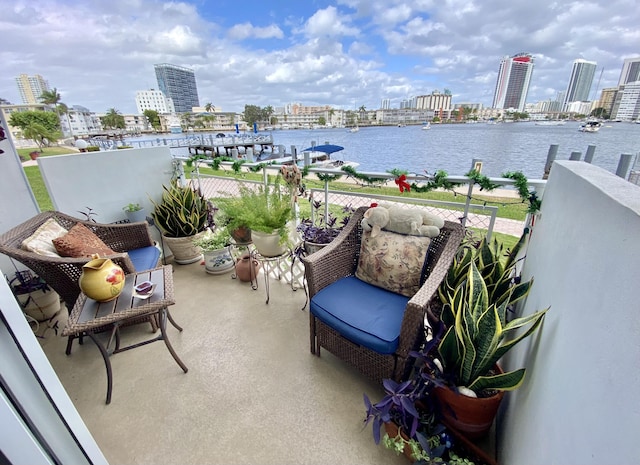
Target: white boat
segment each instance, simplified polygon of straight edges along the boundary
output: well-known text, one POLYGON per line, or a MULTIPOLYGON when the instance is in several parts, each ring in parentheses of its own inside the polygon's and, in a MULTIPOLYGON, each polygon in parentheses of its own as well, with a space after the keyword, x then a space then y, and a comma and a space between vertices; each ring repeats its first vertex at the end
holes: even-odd
POLYGON ((424 130, 430 130, 431 128, 431 126, 429 122, 425 122, 427 123, 424 123, 421 129, 424 130))
POLYGON ((554 120, 550 121, 539 121, 535 122, 535 125, 540 126, 556 126, 565 125, 566 123, 566 121, 557 121, 554 120))
POLYGON ((600 128, 603 125, 598 121, 587 121, 579 126, 578 130, 581 132, 586 132, 593 133, 598 132, 600 128))
POLYGON ((351 133, 354 133, 359 131, 359 127, 357 126, 355 126, 349 129, 350 134, 351 133))

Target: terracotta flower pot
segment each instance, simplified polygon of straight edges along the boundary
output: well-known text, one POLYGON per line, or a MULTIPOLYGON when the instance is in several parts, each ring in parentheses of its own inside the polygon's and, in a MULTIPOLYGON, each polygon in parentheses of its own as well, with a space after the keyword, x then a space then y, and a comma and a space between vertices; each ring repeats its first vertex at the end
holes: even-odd
MULTIPOLYGON (((399 429, 396 423, 392 422, 385 422, 384 427, 386 432, 390 438, 394 438, 398 436, 399 429)), ((411 448, 409 444, 405 443, 403 453, 412 464, 416 461, 413 456, 411 448)), ((401 437, 407 441, 409 440, 408 436, 403 432, 405 431, 400 431, 401 437)))
POLYGON ((504 391, 498 391, 498 393, 490 397, 481 398, 474 398, 459 394, 448 388, 436 387, 434 393, 440 405, 441 411, 445 422, 458 431, 470 438, 478 438, 483 436, 490 430, 498 409, 505 393, 504 391))
POLYGON ((245 254, 237 260, 236 267, 236 274, 238 279, 243 282, 251 282, 256 279, 259 268, 259 262, 256 260, 251 258, 250 254, 245 254))

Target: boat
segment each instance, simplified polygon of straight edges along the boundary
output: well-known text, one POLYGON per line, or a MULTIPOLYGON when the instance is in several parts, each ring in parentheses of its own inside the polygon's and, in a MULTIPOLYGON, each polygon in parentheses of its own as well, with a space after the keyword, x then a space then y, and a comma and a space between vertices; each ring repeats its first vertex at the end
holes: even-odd
POLYGON ((535 122, 535 125, 540 126, 556 126, 565 125, 567 121, 559 121, 551 120, 549 121, 539 121, 535 122))
POLYGON ((353 133, 357 132, 359 131, 359 127, 357 126, 353 126, 355 127, 350 128, 348 132, 353 133))
POLYGON ((587 121, 579 126, 578 130, 581 132, 586 132, 593 133, 598 132, 600 128, 603 125, 598 121, 587 121))
POLYGON ((431 123, 428 122, 424 123, 421 129, 424 130, 430 130, 431 128, 430 124, 431 123))
POLYGON ((356 168, 360 163, 331 158, 331 155, 344 149, 344 147, 331 144, 324 144, 310 147, 303 150, 302 151, 303 156, 298 158, 298 165, 303 166, 308 163, 310 167, 316 168, 335 169, 339 169, 343 166, 349 166, 356 168))

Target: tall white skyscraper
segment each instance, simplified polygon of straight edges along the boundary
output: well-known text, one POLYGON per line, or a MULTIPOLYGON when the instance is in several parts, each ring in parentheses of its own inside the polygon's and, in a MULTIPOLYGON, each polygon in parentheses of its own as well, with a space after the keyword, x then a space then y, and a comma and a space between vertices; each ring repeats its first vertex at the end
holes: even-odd
POLYGON ((26 74, 21 74, 16 78, 16 81, 21 98, 23 104, 29 104, 33 105, 41 103, 40 98, 43 92, 50 90, 48 82, 40 75, 30 76, 26 74))
POLYGON ((619 80, 618 86, 624 85, 631 82, 640 81, 640 57, 625 59, 619 80))
POLYGON ((501 61, 494 96, 492 107, 499 109, 508 109, 512 108, 520 112, 524 111, 528 91, 534 66, 534 59, 529 53, 521 53, 511 57, 505 56, 501 61))
POLYGON ((168 98, 159 90, 149 89, 151 90, 139 91, 136 92, 136 104, 138 113, 141 114, 146 110, 153 110, 159 113, 174 113, 175 111, 174 105, 172 99, 168 98))
POLYGON ((585 102, 589 100, 589 96, 595 73, 597 66, 597 62, 588 61, 581 59, 576 59, 573 63, 571 74, 563 102, 563 110, 566 110, 567 105, 571 102, 585 102))

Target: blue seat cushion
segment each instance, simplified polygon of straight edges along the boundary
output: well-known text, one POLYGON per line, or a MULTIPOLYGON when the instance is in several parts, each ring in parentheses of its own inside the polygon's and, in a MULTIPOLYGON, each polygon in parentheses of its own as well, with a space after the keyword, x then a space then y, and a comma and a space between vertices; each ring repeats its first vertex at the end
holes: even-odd
POLYGON ((131 250, 127 252, 137 272, 152 269, 157 267, 160 254, 159 249, 153 246, 149 246, 131 250))
POLYGON ((372 285, 364 282, 354 276, 350 276, 339 280, 324 288, 311 299, 310 306, 310 312, 321 321, 354 343, 363 346, 380 354, 393 354, 397 350, 403 315, 409 298, 372 285))

